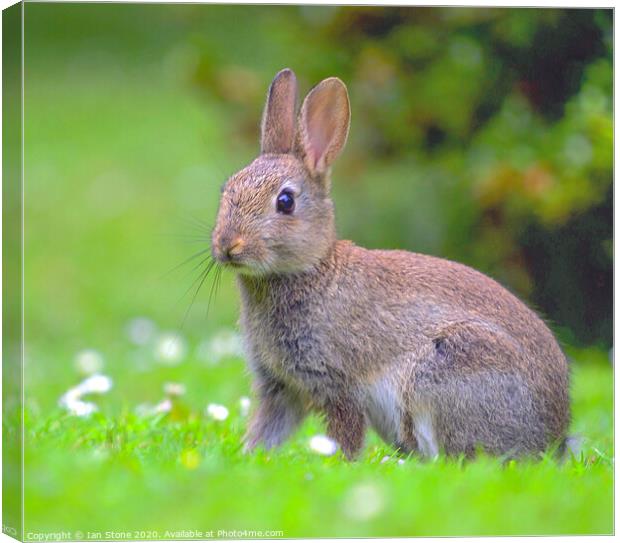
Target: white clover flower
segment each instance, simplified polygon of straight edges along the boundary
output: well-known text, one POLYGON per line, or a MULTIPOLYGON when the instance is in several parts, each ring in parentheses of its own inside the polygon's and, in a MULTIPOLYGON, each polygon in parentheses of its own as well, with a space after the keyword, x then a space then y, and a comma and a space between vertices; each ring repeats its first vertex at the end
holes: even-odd
POLYGON ((209 404, 206 409, 206 414, 213 419, 219 421, 227 420, 229 413, 228 409, 225 406, 218 404, 209 404))
POLYGON ((250 398, 249 398, 245 396, 241 397, 239 401, 240 411, 241 416, 245 417, 248 416, 250 410, 251 402, 250 398))
POLYGON ((81 400, 79 395, 73 388, 60 398, 59 405, 68 411, 69 414, 82 417, 87 416, 98 410, 97 406, 91 402, 85 402, 81 400))
POLYGON ((153 416, 158 414, 167 413, 171 411, 173 406, 172 401, 167 398, 154 405, 147 403, 139 404, 135 409, 136 415, 143 417, 153 416))
POLYGON ((74 360, 74 364, 76 368, 80 373, 88 375, 102 371, 104 364, 104 360, 102 354, 93 349, 86 349, 77 353, 74 360))
POLYGON ((94 374, 86 379, 76 387, 80 394, 81 395, 94 393, 97 394, 102 394, 110 391, 113 385, 112 380, 110 377, 100 374, 94 374))
POLYGON ((160 363, 167 365, 177 365, 184 359, 187 349, 187 345, 185 339, 177 333, 171 332, 167 332, 161 334, 157 340, 155 350, 155 356, 160 363))
POLYGON ((155 414, 166 413, 171 411, 172 409, 172 402, 170 399, 166 398, 157 404, 153 407, 153 411, 155 414))
POLYGON ((90 394, 102 394, 107 392, 112 388, 113 384, 111 378, 100 374, 96 374, 89 377, 76 386, 68 390, 59 400, 59 405, 65 408, 71 414, 78 416, 86 416, 98 410, 97 406, 93 403, 89 402, 85 402, 81 399, 83 395, 90 394))
POLYGON ((164 383, 164 393, 168 396, 176 397, 184 395, 186 391, 186 388, 184 384, 171 382, 164 383))
POLYGON ((311 438, 309 444, 310 448, 315 452, 322 455, 326 456, 330 456, 336 453, 338 446, 336 442, 329 438, 322 435, 318 435, 311 438))
POLYGON ((68 407, 68 405, 76 402, 80 401, 81 396, 81 392, 79 391, 77 387, 75 387, 68 390, 59 400, 59 405, 63 407, 68 407))
POLYGON ((217 364, 222 360, 227 358, 240 357, 243 355, 243 349, 241 336, 237 333, 228 329, 222 329, 216 333, 213 337, 200 343, 197 351, 197 355, 199 359, 210 364, 217 364))
MULTIPOLYGON (((380 462, 382 464, 384 464, 392 460, 392 458, 394 457, 387 455, 383 457, 380 462)), ((403 465, 405 462, 406 461, 402 458, 398 458, 397 460, 397 464, 399 465, 403 465)))
POLYGON ((361 483, 351 488, 347 494, 343 505, 344 513, 353 520, 366 521, 376 517, 385 509, 385 495, 381 488, 372 483, 361 483))
POLYGON ((94 403, 78 400, 76 401, 67 403, 65 406, 70 414, 81 417, 87 416, 99 410, 94 403))
POLYGON ((137 317, 128 322, 125 328, 126 333, 130 342, 136 345, 144 345, 150 343, 155 337, 157 327, 150 319, 143 317, 137 317))

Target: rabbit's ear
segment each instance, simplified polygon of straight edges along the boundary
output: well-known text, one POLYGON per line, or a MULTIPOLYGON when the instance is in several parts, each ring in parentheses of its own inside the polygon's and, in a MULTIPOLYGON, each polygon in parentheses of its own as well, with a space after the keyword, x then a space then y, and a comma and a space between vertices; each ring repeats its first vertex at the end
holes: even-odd
POLYGON ((297 80, 293 71, 287 68, 280 71, 275 77, 270 86, 263 114, 261 128, 261 153, 285 154, 292 150, 294 141, 297 92, 297 80))
POLYGON ((338 78, 332 77, 324 80, 312 89, 304 100, 300 113, 297 137, 297 143, 307 167, 314 174, 325 174, 346 143, 350 122, 350 105, 346 85, 338 78))

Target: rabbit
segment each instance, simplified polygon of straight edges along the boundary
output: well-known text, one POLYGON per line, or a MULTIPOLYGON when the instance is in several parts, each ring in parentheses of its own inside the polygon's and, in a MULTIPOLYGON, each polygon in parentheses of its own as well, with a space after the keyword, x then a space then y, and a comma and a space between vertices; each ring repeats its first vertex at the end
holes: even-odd
POLYGON ((337 238, 331 190, 330 168, 346 143, 350 124, 350 106, 346 85, 336 77, 327 78, 311 89, 297 114, 297 79, 289 68, 276 74, 268 92, 261 125, 260 154, 251 164, 229 178, 223 187, 212 238, 212 257, 236 273, 241 302, 240 320, 250 373, 258 400, 244 440, 244 450, 278 447, 293 433, 310 411, 324 415, 328 435, 338 444, 347 459, 355 459, 363 447, 367 428, 372 427, 384 441, 404 454, 414 454, 425 459, 439 455, 473 457, 478 452, 512 458, 541 453, 554 444, 563 445, 569 420, 568 363, 551 331, 534 311, 489 277, 463 264, 401 250, 368 250, 337 238))

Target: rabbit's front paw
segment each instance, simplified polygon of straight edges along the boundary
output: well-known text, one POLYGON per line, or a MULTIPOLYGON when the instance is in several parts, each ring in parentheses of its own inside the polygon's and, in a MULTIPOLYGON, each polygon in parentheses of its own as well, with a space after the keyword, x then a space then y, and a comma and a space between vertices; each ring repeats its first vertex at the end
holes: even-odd
POLYGON ((253 415, 246 435, 244 439, 244 452, 250 452, 259 445, 263 445, 267 449, 279 446, 299 425, 305 416, 305 410, 299 399, 288 391, 281 389, 274 390, 264 387, 257 410, 253 415))

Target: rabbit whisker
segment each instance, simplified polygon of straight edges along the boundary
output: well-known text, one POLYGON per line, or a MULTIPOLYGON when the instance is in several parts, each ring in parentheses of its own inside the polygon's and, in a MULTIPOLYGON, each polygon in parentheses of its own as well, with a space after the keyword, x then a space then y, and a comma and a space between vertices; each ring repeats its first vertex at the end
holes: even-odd
POLYGON ((215 276, 212 283, 209 295, 207 306, 206 316, 208 319, 209 312, 211 305, 212 299, 214 299, 214 292, 217 297, 217 292, 220 279, 222 270, 222 266, 216 265, 215 270, 215 276))
POLYGON ((179 264, 175 266, 162 275, 161 278, 165 278, 175 271, 191 262, 196 259, 206 254, 208 255, 201 262, 201 264, 211 257, 211 250, 209 246, 193 254, 189 257, 179 264))
POLYGON ((194 304, 198 294, 207 278, 216 265, 216 260, 211 260, 207 265, 205 269, 200 273, 198 277, 184 294, 183 297, 192 289, 198 281, 198 285, 195 290, 190 303, 184 315, 181 326, 182 330, 191 310, 194 304))
POLYGON ((194 242, 198 242, 199 241, 207 244, 211 241, 209 237, 205 235, 183 234, 162 234, 161 237, 172 238, 178 240, 194 242))

